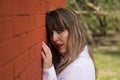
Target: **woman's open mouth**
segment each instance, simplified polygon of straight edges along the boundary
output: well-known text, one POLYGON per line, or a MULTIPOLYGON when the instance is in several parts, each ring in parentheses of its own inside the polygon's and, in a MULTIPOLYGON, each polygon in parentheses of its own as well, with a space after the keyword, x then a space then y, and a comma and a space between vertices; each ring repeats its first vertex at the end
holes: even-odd
POLYGON ((57 49, 60 50, 62 49, 63 44, 56 44, 57 49))

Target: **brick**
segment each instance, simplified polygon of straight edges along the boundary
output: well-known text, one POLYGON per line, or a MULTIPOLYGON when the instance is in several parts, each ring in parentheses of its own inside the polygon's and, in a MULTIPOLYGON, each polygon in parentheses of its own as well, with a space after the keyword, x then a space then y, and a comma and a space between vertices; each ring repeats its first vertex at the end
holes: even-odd
POLYGON ((42 1, 38 0, 29 0, 27 3, 28 12, 31 14, 40 14, 40 2, 42 1))
POLYGON ((66 7, 66 0, 53 0, 56 6, 56 8, 63 7, 63 8, 66 7))
MULTIPOLYGON (((34 6, 32 6, 32 8, 31 11, 29 10, 31 6, 30 5, 33 5, 31 1, 31 4, 29 4, 29 1, 28 0, 12 0, 12 1, 9 1, 9 0, 1 0, 0 9, 1 10, 0 15, 16 15, 17 14, 17 15, 21 15, 21 14, 32 14, 32 13, 36 13, 36 9, 33 8, 34 6), (32 13, 29 12, 32 12, 32 13), (32 10, 34 10, 32 11, 32 10)), ((35 1, 39 1, 39 0, 33 0, 35 2, 35 1)), ((37 4, 34 4, 35 6, 38 7, 38 6, 36 6, 37 4)), ((38 4, 40 4, 38 3, 38 4)), ((38 10, 38 9, 37 9, 38 10)))
POLYGON ((27 32, 27 23, 28 25, 26 16, 15 16, 14 23, 15 27, 14 25, 14 35, 19 35, 25 33, 26 30, 27 32))
POLYGON ((42 80, 42 78, 41 71, 37 72, 33 77, 32 80, 42 80))
MULTIPOLYGON (((41 74, 42 70, 41 69, 41 64, 39 60, 35 61, 33 61, 35 62, 30 65, 29 65, 28 69, 27 67, 25 71, 24 69, 24 71, 20 76, 21 80, 32 80, 32 79, 36 74, 36 73, 40 72, 40 74, 41 74)), ((42 75, 40 75, 38 75, 40 76, 42 75)))
POLYGON ((49 10, 51 10, 56 9, 56 5, 54 4, 50 4, 49 6, 49 10))
POLYGON ((28 0, 30 1, 26 0, 14 0, 10 1, 6 0, 1 0, 0 9, 1 10, 0 15, 14 15, 19 14, 17 15, 26 14, 39 14, 40 12, 40 2, 42 1, 38 0, 28 0))
POLYGON ((0 27, 0 43, 4 40, 3 35, 3 29, 2 31, 3 27, 0 27))
POLYGON ((30 31, 35 28, 34 25, 34 16, 29 16, 31 15, 26 16, 22 15, 24 16, 16 16, 15 18, 14 25, 15 23, 14 30, 14 35, 19 35, 30 31))
POLYGON ((22 80, 18 77, 16 78, 14 79, 16 80, 22 80))
POLYGON ((37 27, 41 26, 45 26, 45 25, 46 19, 45 21, 46 17, 45 15, 35 15, 35 26, 37 27))
POLYGON ((0 8, 1 12, 0 10, 0 15, 12 15, 16 13, 17 9, 17 1, 19 0, 1 0, 0 3, 0 8))
POLYGON ((0 61, 0 66, 1 66, 5 65, 8 61, 12 59, 18 55, 22 52, 26 50, 42 40, 43 38, 44 40, 46 33, 45 35, 46 31, 45 33, 45 27, 42 28, 41 26, 41 28, 34 30, 30 33, 28 33, 23 36, 17 37, 4 42, 5 43, 1 43, 0 46, 0 54, 1 52, 0 61))
POLYGON ((1 43, 2 41, 7 39, 11 37, 13 37, 13 30, 14 22, 14 18, 13 17, 3 16, 1 17, 0 18, 0 36, 1 34, 0 38, 1 42, 0 40, 1 43))
POLYGON ((17 0, 17 4, 16 2, 17 6, 16 5, 17 9, 17 10, 15 14, 19 15, 30 14, 28 11, 28 9, 27 4, 28 0, 17 0))
POLYGON ((45 18, 46 17, 45 15, 47 11, 58 8, 59 7, 66 7, 66 3, 65 0, 1 0, 0 3, 0 45, 0 80, 42 80, 42 70, 41 51, 41 45, 43 41, 46 42, 46 37, 45 18))
POLYGON ((40 0, 41 2, 48 3, 52 2, 52 0, 40 0))
POLYGON ((39 80, 37 79, 42 80, 42 65, 41 59, 37 59, 36 62, 36 66, 35 64, 36 68, 35 66, 36 70, 36 72, 34 76, 34 78, 35 76, 37 80, 39 80), (41 77, 41 78, 40 78, 40 77, 41 77))
POLYGON ((27 16, 27 25, 26 23, 27 27, 27 30, 28 32, 34 29, 36 29, 35 22, 35 16, 27 16))
POLYGON ((45 27, 34 30, 31 32, 27 34, 27 35, 20 39, 21 44, 20 42, 21 45, 22 43, 21 47, 21 51, 22 50, 30 48, 34 45, 39 42, 44 38, 45 38, 45 28, 43 28, 45 27))
POLYGON ((46 42, 46 38, 43 39, 38 43, 31 48, 30 49, 30 62, 31 64, 34 60, 38 59, 41 59, 41 51, 42 47, 40 46, 42 46, 42 42, 46 42))
POLYGON ((30 48, 30 63, 32 63, 36 58, 36 46, 32 46, 34 47, 30 48))
POLYGON ((18 39, 12 39, 5 41, 5 42, 0 44, 0 55, 1 53, 0 60, 0 66, 4 66, 6 64, 12 59, 19 53, 19 50, 18 39))
POLYGON ((49 9, 49 4, 48 3, 40 2, 40 5, 39 10, 41 15, 45 15, 45 14, 49 9))
POLYGON ((16 58, 15 63, 15 77, 17 77, 20 73, 24 71, 24 70, 29 64, 29 51, 28 50, 26 51, 23 53, 22 53, 16 58))
POLYGON ((10 62, 10 63, 5 66, 6 67, 1 68, 0 73, 0 80, 14 80, 14 66, 13 62, 10 62))
POLYGON ((42 41, 40 42, 36 45, 36 59, 41 59, 41 52, 42 46, 41 48, 42 44, 43 41, 45 42, 45 40, 44 40, 40 40, 42 41))

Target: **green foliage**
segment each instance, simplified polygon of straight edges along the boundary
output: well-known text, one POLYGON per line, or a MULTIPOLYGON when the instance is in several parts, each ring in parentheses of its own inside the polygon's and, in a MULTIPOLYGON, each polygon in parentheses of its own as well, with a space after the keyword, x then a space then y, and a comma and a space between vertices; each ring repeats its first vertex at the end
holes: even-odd
MULTIPOLYGON (((120 23, 120 13, 119 15, 120 11, 120 0, 87 0, 88 1, 99 7, 101 11, 103 11, 108 12, 108 16, 106 16, 106 25, 100 25, 100 23, 96 15, 92 14, 83 15, 87 24, 88 24, 89 28, 93 34, 94 36, 94 34, 97 35, 103 34, 103 32, 108 33, 110 32, 108 31, 114 31, 112 32, 120 31, 120 25, 119 27, 120 23)), ((81 10, 86 11, 93 11, 95 10, 91 8, 87 5, 86 4, 85 2, 86 0, 75 0, 77 1, 79 6, 81 9, 81 10)), ((76 10, 75 3, 74 5, 74 0, 67 0, 67 4, 68 2, 67 6, 68 8, 76 10)), ((100 17, 98 18, 102 18, 101 19, 104 24, 104 21, 102 17, 102 15, 97 15, 100 17)))
MULTIPOLYGON (((97 17, 98 15, 90 14, 82 14, 84 18, 86 23, 88 24, 89 28, 93 34, 101 34, 104 30, 106 33, 113 32, 111 33, 115 32, 113 33, 118 32, 120 32, 120 0, 75 0, 79 2, 79 5, 82 11, 94 11, 93 9, 89 8, 90 7, 86 5, 84 1, 89 1, 100 8, 100 11, 104 11, 109 13, 108 14, 106 17, 106 21, 107 25, 103 26, 100 26, 100 25, 99 21, 97 17)), ((118 43, 117 42, 117 46, 114 51, 113 49, 112 51, 112 49, 113 43, 115 45, 113 42, 111 45, 107 45, 108 48, 107 49, 103 48, 97 48, 99 47, 94 48, 93 53, 94 53, 93 56, 94 56, 98 71, 98 79, 96 80, 120 80, 120 59, 119 61, 120 57, 120 39, 118 43)), ((74 0, 67 0, 68 2, 68 6, 67 6, 68 8, 76 10, 74 2, 74 0)), ((103 16, 101 15, 99 15, 99 16, 104 22, 103 16)), ((103 42, 105 42, 105 39, 100 40, 103 42)), ((106 42, 108 42, 107 40, 106 42)))
POLYGON ((119 39, 118 46, 118 50, 120 53, 120 41, 119 39))
POLYGON ((96 80, 120 80, 120 76, 119 75, 120 71, 119 67, 120 69, 120 59, 119 61, 120 56, 120 52, 118 51, 114 51, 102 49, 96 49, 95 51, 94 49, 94 53, 95 61, 97 66, 98 72, 98 79, 96 80))
POLYGON ((74 0, 67 0, 67 8, 75 10, 76 8, 75 7, 74 0))

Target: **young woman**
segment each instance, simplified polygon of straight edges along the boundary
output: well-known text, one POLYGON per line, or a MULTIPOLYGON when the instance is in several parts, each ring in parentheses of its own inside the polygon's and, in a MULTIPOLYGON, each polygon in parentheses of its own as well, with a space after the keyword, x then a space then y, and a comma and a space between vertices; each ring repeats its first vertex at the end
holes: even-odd
POLYGON ((92 55, 89 51, 85 35, 82 28, 84 27, 81 25, 79 20, 75 12, 69 9, 64 8, 60 8, 55 10, 49 11, 46 15, 46 21, 47 35, 48 41, 46 45, 43 41, 42 47, 42 51, 43 67, 43 80, 96 80, 96 74, 95 67, 92 55))

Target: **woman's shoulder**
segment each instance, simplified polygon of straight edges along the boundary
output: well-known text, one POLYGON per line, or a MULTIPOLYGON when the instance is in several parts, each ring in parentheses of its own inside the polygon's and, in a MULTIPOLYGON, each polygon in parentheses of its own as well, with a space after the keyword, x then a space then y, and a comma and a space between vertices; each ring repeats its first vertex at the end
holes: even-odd
MULTIPOLYGON (((71 75, 71 78, 73 76, 78 78, 83 78, 84 75, 84 78, 90 75, 93 76, 94 76, 94 68, 93 63, 90 62, 88 58, 86 58, 80 59, 82 58, 78 59, 73 62, 64 69, 58 76, 59 77, 63 76, 67 75, 65 76, 71 75), (80 77, 80 75, 81 75, 81 76, 80 77)), ((84 80, 88 80, 86 79, 84 79, 84 80)), ((91 78, 90 80, 92 80, 91 78)), ((83 79, 82 79, 82 80, 83 80, 83 79)))
POLYGON ((89 57, 79 57, 79 58, 72 62, 69 66, 72 67, 79 68, 86 67, 92 65, 93 65, 92 59, 89 57))
POLYGON ((66 67, 63 71, 64 72, 65 71, 67 71, 72 70, 70 71, 74 70, 78 70, 87 69, 88 67, 88 69, 94 66, 94 65, 91 59, 89 58, 81 57, 83 58, 79 58, 74 61, 66 67))
POLYGON ((77 74, 80 75, 85 75, 83 76, 87 75, 91 75, 91 73, 93 77, 95 71, 94 70, 94 65, 90 59, 88 58, 80 58, 76 60, 67 66, 58 76, 63 76, 67 74, 69 75, 73 75, 77 74), (82 74, 80 74, 81 72, 82 74), (83 73, 84 73, 85 74, 83 74, 83 73))

